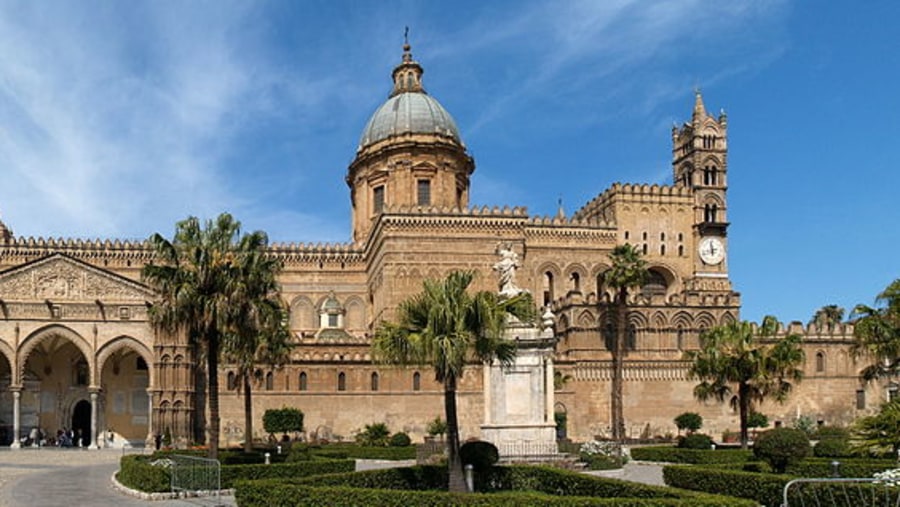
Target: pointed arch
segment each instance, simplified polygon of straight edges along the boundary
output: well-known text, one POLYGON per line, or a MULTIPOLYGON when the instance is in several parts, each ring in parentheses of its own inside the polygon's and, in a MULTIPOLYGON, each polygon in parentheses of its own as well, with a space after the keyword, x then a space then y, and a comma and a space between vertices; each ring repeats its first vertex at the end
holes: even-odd
POLYGON ((650 319, 651 327, 657 330, 662 330, 668 328, 668 321, 664 313, 660 311, 656 311, 650 319))
POLYGON ((301 295, 294 298, 290 304, 290 328, 293 330, 309 330, 318 328, 318 317, 315 310, 315 306, 309 298, 301 295))
MULTIPOLYGON (((149 367, 153 362, 153 354, 149 348, 143 343, 133 337, 125 335, 121 335, 107 342, 98 350, 96 362, 98 372, 102 372, 106 362, 113 354, 127 348, 135 353, 146 362, 149 367)), ((155 369, 148 367, 149 385, 151 388, 156 387, 155 380, 155 369)))
POLYGON ((584 292, 583 284, 587 279, 587 270, 581 264, 573 264, 565 269, 565 279, 568 286, 568 290, 575 290, 584 292))
POLYGON ((677 328, 680 327, 686 330, 693 328, 693 318, 690 313, 684 311, 680 311, 675 314, 671 320, 673 328, 677 328))
POLYGON ((706 311, 704 311, 696 316, 695 322, 696 328, 701 332, 712 328, 716 325, 716 321, 712 314, 706 311))
POLYGON ((20 384, 24 376, 24 369, 31 353, 37 345, 46 339, 53 337, 60 337, 69 341, 80 351, 88 365, 89 373, 89 386, 97 386, 99 381, 96 369, 95 356, 88 341, 78 333, 68 327, 58 324, 50 324, 34 331, 22 341, 17 356, 16 363, 18 371, 14 373, 15 378, 11 380, 11 384, 16 385, 20 384))
POLYGON ((720 325, 729 325, 735 323, 737 320, 731 312, 727 311, 725 312, 724 312, 720 319, 720 325))
POLYGON ((634 326, 638 329, 643 329, 647 328, 649 323, 647 317, 643 314, 639 312, 633 311, 628 313, 628 324, 634 326))
POLYGON ((354 330, 362 330, 366 329, 366 309, 364 301, 359 296, 349 296, 344 304, 345 312, 345 329, 354 330))
POLYGON ((586 309, 580 313, 577 319, 577 324, 579 327, 586 328, 593 327, 596 322, 596 318, 594 314, 590 311, 586 309))

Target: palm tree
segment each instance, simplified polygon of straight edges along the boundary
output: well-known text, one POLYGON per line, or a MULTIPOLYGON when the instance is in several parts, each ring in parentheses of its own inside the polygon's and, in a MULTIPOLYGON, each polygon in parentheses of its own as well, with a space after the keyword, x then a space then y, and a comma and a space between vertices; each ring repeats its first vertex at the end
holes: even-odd
POLYGON ((231 295, 230 316, 231 328, 229 333, 224 336, 223 349, 225 359, 235 365, 244 400, 244 452, 252 452, 253 420, 251 380, 258 364, 267 364, 273 368, 283 365, 290 352, 290 335, 286 325, 287 311, 278 294, 279 287, 276 277, 281 268, 281 262, 265 253, 267 239, 263 233, 257 232, 243 236, 238 249, 244 254, 236 259, 236 276, 232 277, 229 289, 231 295))
POLYGON ((842 307, 834 304, 829 304, 818 309, 811 320, 810 323, 814 324, 819 331, 824 327, 829 331, 833 331, 837 324, 840 324, 843 318, 845 311, 842 307))
POLYGON ((413 364, 428 365, 434 368, 436 380, 443 385, 448 452, 449 486, 450 491, 465 491, 465 483, 459 453, 459 432, 456 399, 457 382, 470 360, 488 363, 497 360, 503 365, 509 365, 514 360, 516 349, 514 343, 502 338, 509 314, 524 321, 532 320, 535 312, 530 295, 526 291, 510 298, 503 298, 497 294, 485 291, 469 294, 467 290, 475 275, 474 271, 453 271, 443 280, 426 280, 423 284, 423 291, 402 302, 398 307, 397 322, 383 321, 377 328, 373 342, 373 355, 383 363, 400 365, 413 364))
POLYGON ((222 337, 232 330, 234 313, 230 307, 237 274, 236 260, 241 258, 240 223, 226 213, 222 213, 214 221, 208 220, 203 227, 197 217, 190 217, 177 223, 174 238, 171 242, 157 233, 150 237, 149 242, 155 256, 154 261, 144 266, 142 273, 143 279, 157 291, 157 297, 149 311, 149 320, 155 330, 172 335, 185 334, 198 353, 206 358, 209 449, 209 457, 217 460, 220 423, 218 397, 218 370, 222 337))
POLYGON ((861 372, 862 378, 867 381, 897 375, 900 371, 900 279, 896 279, 883 291, 876 297, 876 307, 871 307, 864 305, 857 305, 853 312, 855 342, 851 350, 855 356, 867 355, 875 361, 861 372))
POLYGON ((713 398, 721 402, 728 400, 732 408, 739 410, 742 448, 747 448, 748 438, 748 417, 757 405, 770 398, 782 403, 792 390, 792 382, 799 382, 802 378, 802 371, 799 367, 804 362, 804 354, 800 345, 801 337, 793 333, 779 339, 775 337, 779 323, 773 316, 766 316, 758 328, 746 320, 716 327, 701 335, 701 349, 685 352, 685 359, 691 362, 689 378, 702 380, 694 389, 694 396, 702 402, 713 398))
POLYGON ((611 262, 611 268, 603 273, 603 283, 616 291, 613 307, 616 325, 611 347, 613 372, 612 377, 611 409, 612 431, 612 437, 616 442, 621 443, 625 436, 625 423, 623 409, 623 399, 625 340, 628 318, 628 289, 643 286, 648 280, 650 275, 646 261, 641 258, 641 252, 635 247, 627 243, 615 247, 609 255, 611 262))

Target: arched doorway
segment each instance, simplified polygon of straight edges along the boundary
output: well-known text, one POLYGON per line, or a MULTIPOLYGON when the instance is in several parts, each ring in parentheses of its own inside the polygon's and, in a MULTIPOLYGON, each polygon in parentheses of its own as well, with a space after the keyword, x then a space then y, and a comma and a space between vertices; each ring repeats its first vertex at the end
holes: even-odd
POLYGON ((84 448, 90 446, 91 424, 91 404, 86 400, 82 399, 76 403, 73 408, 72 415, 71 427, 76 437, 74 444, 84 448))
POLYGON ((11 444, 13 437, 13 410, 12 393, 8 390, 11 384, 12 370, 9 361, 3 353, 0 353, 0 445, 6 446, 11 444))

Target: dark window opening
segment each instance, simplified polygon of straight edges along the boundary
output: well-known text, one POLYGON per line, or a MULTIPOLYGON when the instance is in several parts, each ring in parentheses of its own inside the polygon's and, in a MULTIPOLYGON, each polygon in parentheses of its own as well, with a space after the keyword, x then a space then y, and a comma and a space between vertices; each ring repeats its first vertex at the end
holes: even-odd
POLYGON ((825 358, 824 353, 818 352, 816 355, 816 373, 823 373, 825 370, 825 358))
POLYGON ((299 376, 299 390, 302 391, 307 391, 308 389, 308 380, 307 373, 305 372, 301 372, 299 376))
POLYGON ((646 283, 642 288, 642 293, 647 294, 664 294, 667 292, 668 284, 664 275, 658 271, 651 269, 646 283))
POLYGON ((422 206, 426 206, 431 204, 431 189, 430 185, 431 181, 426 179, 419 179, 417 182, 417 193, 418 205, 422 206))
POLYGON ((272 372, 268 372, 266 375, 265 380, 265 390, 268 391, 272 391, 274 387, 274 376, 272 372))
POLYGON ((856 408, 859 410, 864 410, 866 407, 866 399, 865 390, 856 390, 856 408))
POLYGON ((421 376, 419 372, 414 372, 412 382, 412 387, 413 391, 420 391, 421 389, 421 376))
POLYGON ((340 372, 338 375, 338 385, 337 387, 338 391, 346 391, 346 376, 344 372, 340 372))
POLYGON ((384 208, 385 200, 385 189, 384 185, 380 185, 373 189, 373 210, 375 214, 383 212, 384 208))
POLYGON ((379 376, 377 372, 373 372, 371 375, 371 391, 378 391, 379 389, 379 376))
POLYGON ((75 366, 75 384, 79 386, 84 386, 88 385, 89 381, 89 372, 88 365, 86 361, 82 359, 77 362, 75 366))

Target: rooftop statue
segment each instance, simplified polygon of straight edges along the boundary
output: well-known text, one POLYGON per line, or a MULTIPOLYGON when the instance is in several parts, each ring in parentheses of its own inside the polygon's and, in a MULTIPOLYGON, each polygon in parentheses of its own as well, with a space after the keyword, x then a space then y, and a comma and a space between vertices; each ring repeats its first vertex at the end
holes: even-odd
POLYGON ((499 273, 499 295, 506 297, 513 297, 524 291, 516 285, 515 277, 517 268, 521 266, 518 256, 512 248, 512 244, 507 242, 498 244, 496 254, 500 256, 500 260, 493 265, 493 269, 499 273))

